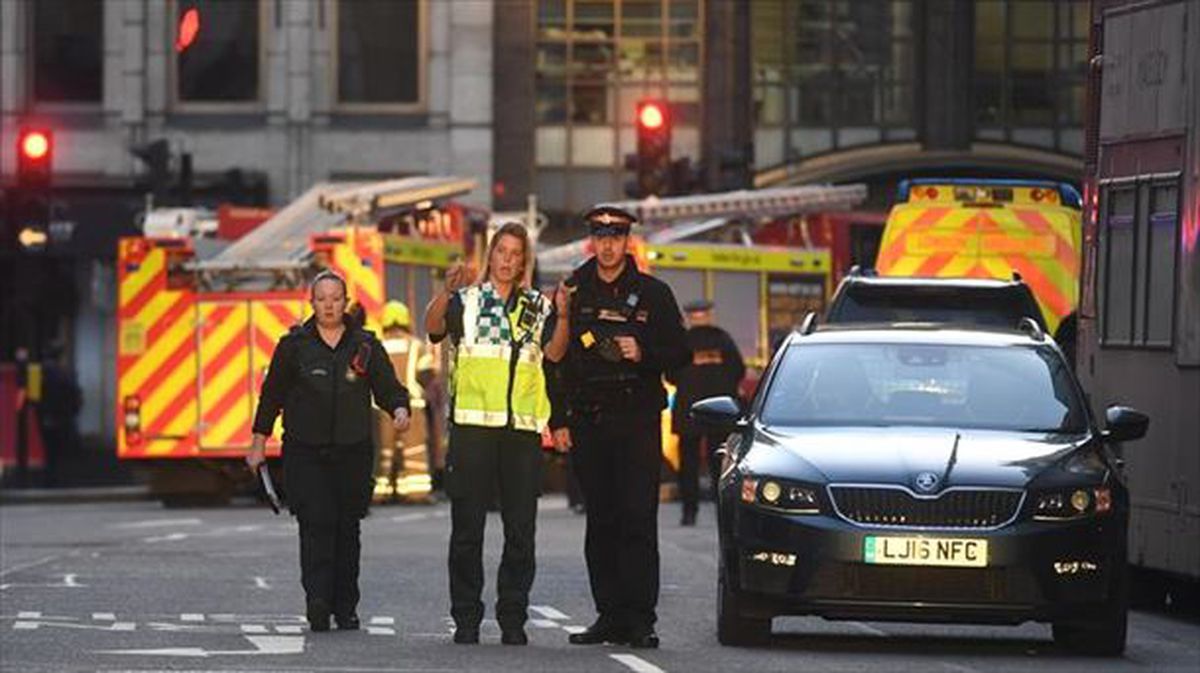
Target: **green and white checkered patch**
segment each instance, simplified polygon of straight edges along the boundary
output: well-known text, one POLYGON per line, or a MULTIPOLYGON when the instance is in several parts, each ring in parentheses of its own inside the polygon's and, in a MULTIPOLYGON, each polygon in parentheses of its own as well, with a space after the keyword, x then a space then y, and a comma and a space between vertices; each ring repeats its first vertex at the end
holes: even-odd
POLYGON ((505 345, 511 343, 511 334, 509 322, 506 312, 503 298, 498 295, 490 283, 485 283, 482 287, 482 299, 478 322, 478 337, 481 342, 497 345, 505 345))

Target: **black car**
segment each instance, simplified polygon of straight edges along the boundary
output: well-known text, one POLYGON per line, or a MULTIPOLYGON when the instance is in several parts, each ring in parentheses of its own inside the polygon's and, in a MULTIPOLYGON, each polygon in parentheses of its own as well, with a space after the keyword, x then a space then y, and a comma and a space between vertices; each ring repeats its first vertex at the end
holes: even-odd
POLYGON ((1046 327, 1042 313, 1029 287, 1018 277, 1008 280, 966 278, 883 277, 853 270, 841 282, 826 313, 826 323, 886 323, 921 322, 1008 328, 1014 328, 1025 317, 1033 318, 1044 331, 1046 327))
POLYGON ((719 641, 728 645, 756 644, 769 639, 772 616, 817 615, 832 619, 1018 624, 1030 620, 1052 623, 1055 640, 1095 654, 1116 655, 1124 650, 1127 603, 1126 539, 1128 496, 1109 443, 1142 437, 1148 418, 1127 407, 1110 407, 1103 431, 1090 413, 1078 383, 1056 346, 1027 320, 1027 331, 976 331, 920 326, 822 328, 809 334, 793 333, 778 350, 748 411, 728 397, 704 399, 691 407, 694 419, 732 429, 724 448, 719 498, 719 641))

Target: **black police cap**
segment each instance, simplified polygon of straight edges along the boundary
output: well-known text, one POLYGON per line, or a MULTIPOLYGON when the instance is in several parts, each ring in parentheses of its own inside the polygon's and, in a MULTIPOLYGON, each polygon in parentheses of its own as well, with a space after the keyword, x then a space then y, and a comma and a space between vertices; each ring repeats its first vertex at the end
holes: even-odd
POLYGON ((637 221, 635 216, 625 210, 611 206, 598 206, 586 212, 583 217, 590 229, 591 234, 597 236, 625 235, 629 233, 632 225, 637 221))
POLYGON ((708 311, 712 309, 714 305, 712 301, 704 299, 690 301, 684 305, 684 311, 688 313, 708 311))

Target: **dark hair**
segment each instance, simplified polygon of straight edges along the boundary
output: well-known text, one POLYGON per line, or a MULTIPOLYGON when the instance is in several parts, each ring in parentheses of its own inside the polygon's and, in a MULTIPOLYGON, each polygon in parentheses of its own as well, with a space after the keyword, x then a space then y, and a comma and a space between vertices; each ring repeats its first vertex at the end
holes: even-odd
POLYGON ((315 299, 315 288, 318 283, 325 281, 333 281, 339 284, 342 290, 344 298, 348 299, 348 287, 343 277, 334 271, 328 269, 324 269, 317 274, 312 280, 309 285, 310 295, 310 300, 315 299))

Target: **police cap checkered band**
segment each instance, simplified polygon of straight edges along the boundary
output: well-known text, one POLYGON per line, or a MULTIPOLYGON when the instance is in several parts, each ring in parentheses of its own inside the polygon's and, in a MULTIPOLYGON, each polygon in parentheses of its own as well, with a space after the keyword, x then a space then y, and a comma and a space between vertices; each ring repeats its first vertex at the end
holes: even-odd
POLYGON ((592 235, 602 236, 607 235, 623 235, 628 233, 632 225, 637 221, 635 216, 622 209, 610 206, 600 206, 590 210, 584 214, 584 220, 589 225, 592 235))

